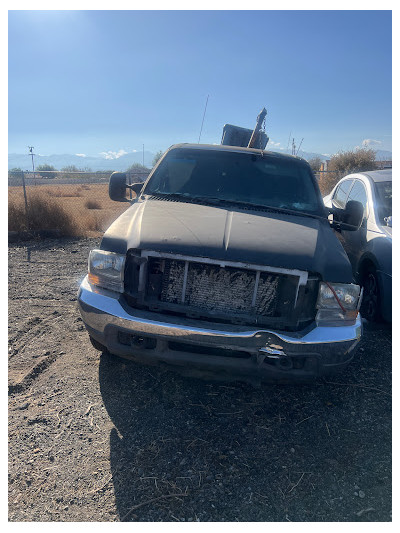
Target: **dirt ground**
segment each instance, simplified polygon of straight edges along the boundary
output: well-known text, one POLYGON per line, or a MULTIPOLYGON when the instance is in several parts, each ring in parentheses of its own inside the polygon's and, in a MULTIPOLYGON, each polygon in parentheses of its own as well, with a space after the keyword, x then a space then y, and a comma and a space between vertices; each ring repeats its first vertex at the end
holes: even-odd
POLYGON ((258 390, 244 384, 227 384, 198 380, 156 367, 146 367, 96 352, 90 343, 76 306, 76 291, 86 271, 88 251, 99 244, 99 239, 29 241, 9 246, 9 521, 316 521, 391 521, 391 329, 387 326, 373 326, 367 323, 359 354, 347 370, 334 378, 305 386, 264 386, 258 390))

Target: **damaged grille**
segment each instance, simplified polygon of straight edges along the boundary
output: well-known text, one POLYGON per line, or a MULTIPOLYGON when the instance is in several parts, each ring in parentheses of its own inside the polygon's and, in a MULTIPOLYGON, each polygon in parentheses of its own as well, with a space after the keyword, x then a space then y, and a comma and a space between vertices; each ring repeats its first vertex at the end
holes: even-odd
POLYGON ((257 272, 229 267, 224 268, 214 265, 174 260, 165 260, 162 287, 160 298, 162 302, 183 305, 213 313, 230 313, 247 314, 253 309, 254 314, 269 316, 274 316, 276 311, 280 280, 279 276, 266 273, 257 274, 257 272), (254 298, 256 282, 258 285, 255 302, 254 298))
POLYGON ((225 323, 274 327, 277 329, 295 331, 311 323, 315 318, 317 298, 320 278, 317 274, 294 270, 277 269, 272 267, 226 262, 186 256, 176 256, 167 253, 162 255, 157 252, 132 250, 128 252, 125 270, 125 286, 124 297, 128 306, 176 316, 183 316, 194 319, 225 323))
POLYGON ((216 261, 186 257, 162 256, 155 252, 146 252, 139 254, 128 254, 125 276, 125 297, 128 305, 152 311, 217 322, 237 324, 274 326, 281 329, 298 327, 301 322, 312 319, 315 313, 315 290, 313 289, 313 306, 305 306, 304 291, 309 292, 306 272, 277 270, 271 267, 230 263, 221 264, 216 261), (304 276, 301 285, 299 276, 304 276))

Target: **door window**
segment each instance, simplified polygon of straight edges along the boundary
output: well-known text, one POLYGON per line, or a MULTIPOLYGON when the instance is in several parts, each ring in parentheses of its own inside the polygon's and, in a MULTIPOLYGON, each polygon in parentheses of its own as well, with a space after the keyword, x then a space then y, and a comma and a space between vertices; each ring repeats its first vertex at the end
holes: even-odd
POLYGON ((341 183, 336 190, 333 198, 333 202, 335 206, 340 208, 344 208, 346 201, 347 195, 353 182, 352 178, 351 180, 346 180, 341 183))
POLYGON ((360 202, 363 206, 364 210, 364 219, 367 215, 367 206, 368 200, 367 193, 365 187, 361 181, 355 180, 354 184, 348 196, 346 203, 351 200, 360 202))

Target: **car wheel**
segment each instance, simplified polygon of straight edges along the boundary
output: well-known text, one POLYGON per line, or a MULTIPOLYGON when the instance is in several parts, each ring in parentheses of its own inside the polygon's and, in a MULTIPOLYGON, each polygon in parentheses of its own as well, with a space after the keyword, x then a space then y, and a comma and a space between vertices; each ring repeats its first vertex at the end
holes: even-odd
POLYGON ((380 295, 377 275, 374 267, 370 267, 363 276, 362 285, 364 290, 361 308, 361 316, 370 321, 377 322, 381 321, 380 304, 380 295))

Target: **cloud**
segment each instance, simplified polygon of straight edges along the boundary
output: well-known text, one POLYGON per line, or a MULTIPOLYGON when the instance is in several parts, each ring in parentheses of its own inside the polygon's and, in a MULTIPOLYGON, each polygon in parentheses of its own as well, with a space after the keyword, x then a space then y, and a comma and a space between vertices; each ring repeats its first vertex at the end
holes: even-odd
POLYGON ((362 146, 365 147, 377 146, 382 145, 382 141, 370 139, 364 139, 362 142, 362 146))
POLYGON ((86 154, 78 153, 74 155, 81 157, 86 157, 86 154))
POLYGON ((117 159, 122 156, 127 154, 129 153, 122 149, 117 152, 109 150, 109 151, 104 152, 100 152, 100 156, 101 155, 106 159, 110 160, 115 159, 117 159))
POLYGON ((276 142, 270 139, 269 138, 267 145, 267 149, 284 150, 284 148, 282 147, 280 142, 276 142))

